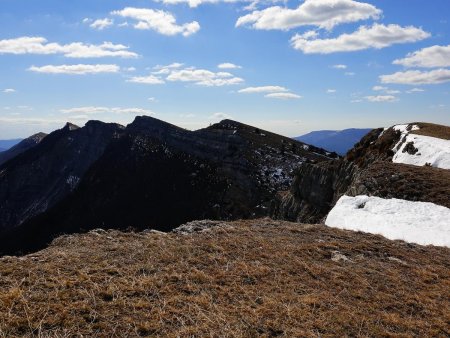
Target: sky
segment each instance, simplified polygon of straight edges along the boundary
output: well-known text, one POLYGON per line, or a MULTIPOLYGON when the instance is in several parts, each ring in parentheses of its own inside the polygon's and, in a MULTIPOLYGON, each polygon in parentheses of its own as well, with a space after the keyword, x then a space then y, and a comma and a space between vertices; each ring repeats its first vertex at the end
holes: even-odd
POLYGON ((297 136, 313 130, 382 127, 400 123, 422 121, 450 125, 450 2, 446 0, 372 0, 368 1, 332 0, 281 1, 275 0, 138 0, 134 1, 102 0, 0 0, 0 139, 24 137, 40 131, 48 132, 63 127, 67 120, 81 126, 89 119, 128 124, 138 115, 149 115, 189 129, 200 129, 227 117, 288 136, 297 136))

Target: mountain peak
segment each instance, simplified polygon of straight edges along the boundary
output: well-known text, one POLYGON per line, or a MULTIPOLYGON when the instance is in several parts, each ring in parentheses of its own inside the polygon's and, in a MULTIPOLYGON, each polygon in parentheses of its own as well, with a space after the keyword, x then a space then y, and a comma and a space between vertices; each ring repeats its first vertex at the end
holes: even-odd
POLYGON ((69 122, 68 121, 62 129, 71 131, 74 130, 79 129, 80 127, 72 123, 69 122))

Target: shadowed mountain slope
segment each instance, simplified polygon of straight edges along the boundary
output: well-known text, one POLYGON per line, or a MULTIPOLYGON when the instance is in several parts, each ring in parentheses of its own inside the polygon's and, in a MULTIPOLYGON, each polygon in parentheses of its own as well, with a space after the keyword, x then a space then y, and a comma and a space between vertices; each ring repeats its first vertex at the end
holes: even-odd
POLYGON ((14 144, 11 148, 8 148, 0 153, 0 166, 7 161, 20 154, 32 148, 41 142, 47 134, 43 133, 37 133, 19 142, 14 144))
MULTIPOLYGON (((251 218, 267 215, 278 191, 290 189, 293 170, 304 162, 322 162, 336 156, 316 147, 311 147, 297 141, 227 119, 202 130, 189 131, 150 117, 138 117, 124 129, 105 135, 103 146, 93 152, 88 160, 83 161, 79 172, 73 173, 80 156, 90 151, 93 140, 88 131, 90 124, 74 131, 61 131, 51 138, 83 140, 82 144, 90 146, 78 154, 79 146, 72 149, 76 152, 64 151, 65 159, 60 159, 59 164, 64 170, 52 176, 59 181, 50 183, 57 188, 51 209, 46 205, 40 209, 41 214, 13 228, 9 227, 0 236, 0 249, 3 253, 32 250, 42 247, 58 234, 76 232, 100 227, 122 229, 132 227, 140 229, 150 227, 162 230, 169 230, 187 221, 202 218, 225 219, 251 218)), ((51 148, 42 150, 50 159, 54 158, 54 152, 51 148)), ((7 173, 19 175, 25 174, 8 168, 7 173)), ((55 164, 48 164, 50 168, 41 171, 55 170, 55 164)), ((50 195, 46 195, 41 198, 46 201, 50 195)), ((62 143, 61 148, 71 147, 62 143)))

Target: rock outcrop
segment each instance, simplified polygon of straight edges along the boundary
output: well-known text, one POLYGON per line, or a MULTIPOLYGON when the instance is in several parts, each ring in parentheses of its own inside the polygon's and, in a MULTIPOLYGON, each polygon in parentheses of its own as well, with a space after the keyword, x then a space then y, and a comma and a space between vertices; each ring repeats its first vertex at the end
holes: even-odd
MULTIPOLYGON (((450 171, 428 166, 417 166, 393 163, 394 148, 402 142, 402 133, 396 128, 392 127, 385 129, 375 129, 370 132, 348 152, 345 158, 314 164, 304 163, 295 171, 294 180, 290 190, 279 194, 272 207, 272 217, 291 221, 304 222, 322 222, 328 213, 341 196, 345 194, 351 196, 363 195, 376 196, 384 198, 396 198, 414 201, 430 202, 450 208, 450 171)), ((406 130, 412 130, 413 126, 419 126, 414 132, 434 137, 435 132, 442 137, 448 136, 449 128, 425 123, 415 123, 404 126, 406 130)), ((411 146, 407 149, 413 150, 411 146)))

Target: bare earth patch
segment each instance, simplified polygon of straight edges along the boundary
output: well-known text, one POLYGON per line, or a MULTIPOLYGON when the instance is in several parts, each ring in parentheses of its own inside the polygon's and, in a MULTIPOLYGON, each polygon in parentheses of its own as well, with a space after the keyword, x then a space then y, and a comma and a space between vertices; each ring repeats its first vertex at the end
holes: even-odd
POLYGON ((127 233, 100 230, 81 235, 65 236, 55 240, 51 247, 29 256, 0 258, 0 336, 154 336, 185 337, 304 337, 359 336, 423 337, 450 336, 450 249, 413 245, 398 241, 388 241, 382 237, 333 229, 320 225, 305 225, 261 219, 260 220, 213 224, 214 228, 199 231, 164 234, 159 232, 127 233))

